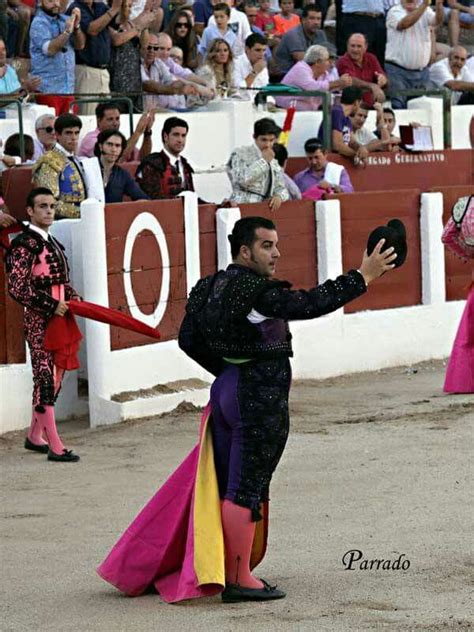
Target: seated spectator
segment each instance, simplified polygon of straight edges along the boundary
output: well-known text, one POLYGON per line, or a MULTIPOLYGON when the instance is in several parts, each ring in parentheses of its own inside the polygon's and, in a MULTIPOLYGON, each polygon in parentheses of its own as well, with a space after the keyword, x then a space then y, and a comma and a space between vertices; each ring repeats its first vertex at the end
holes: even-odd
POLYGON ((21 157, 20 140, 20 133, 15 133, 8 137, 4 145, 3 154, 0 152, 0 173, 7 169, 15 166, 19 166, 23 164, 33 164, 34 146, 32 137, 26 134, 24 136, 24 158, 21 157))
POLYGON ((194 29, 197 36, 201 36, 204 29, 207 25, 209 20, 212 15, 213 4, 212 4, 211 0, 196 0, 193 4, 193 10, 195 22, 194 29))
POLYGON ((274 211, 278 210, 282 202, 289 199, 289 194, 284 183, 282 170, 276 158, 272 148, 279 134, 280 130, 271 118, 264 118, 255 122, 254 129, 254 145, 241 147, 233 151, 227 164, 227 172, 232 185, 232 193, 230 199, 231 204, 236 205, 244 203, 253 203, 268 200, 270 209, 274 211))
POLYGON ((255 25, 262 30, 262 31, 267 38, 271 37, 275 34, 276 28, 274 17, 270 11, 270 0, 258 0, 259 11, 258 11, 255 22, 255 25))
POLYGON ((339 74, 349 74, 352 78, 352 85, 363 89, 363 100, 371 107, 375 101, 382 103, 385 101, 385 95, 382 88, 387 84, 387 78, 377 58, 374 54, 367 51, 368 46, 365 35, 361 33, 354 33, 349 38, 347 42, 347 52, 336 63, 339 74))
POLYGON ((98 135, 97 141, 94 152, 99 161, 104 184, 105 198, 105 203, 115 203, 122 202, 125 195, 133 200, 150 199, 148 195, 143 191, 128 172, 116 164, 119 162, 127 143, 126 138, 120 132, 113 130, 105 130, 98 135))
POLYGON ((289 199, 294 200, 298 200, 302 199, 301 191, 293 180, 286 172, 286 167, 288 159, 288 152, 286 148, 283 144, 278 143, 274 143, 273 148, 274 153, 276 159, 282 170, 282 174, 284 183, 287 190, 289 194, 289 199))
POLYGON ((68 112, 70 105, 74 98, 75 49, 83 49, 85 44, 85 37, 80 28, 81 12, 76 6, 69 17, 60 13, 60 5, 59 0, 40 0, 40 5, 32 22, 30 32, 31 73, 42 80, 38 90, 46 95, 36 95, 36 102, 55 108, 57 115, 68 112))
POLYGON ((275 29, 276 35, 282 36, 290 30, 300 25, 300 16, 294 12, 294 0, 279 0, 280 14, 274 15, 275 29))
POLYGON ((205 80, 194 73, 189 68, 185 68, 181 65, 177 64, 171 59, 172 41, 169 35, 165 33, 161 33, 156 36, 158 45, 157 54, 157 58, 163 62, 172 75, 174 80, 192 84, 199 95, 204 99, 210 100, 215 96, 215 92, 207 86, 205 80))
POLYGON ((311 138, 306 141, 304 147, 308 163, 308 167, 294 176, 294 181, 302 193, 303 199, 320 199, 324 194, 339 193, 350 193, 354 191, 349 175, 343 165, 327 161, 327 151, 322 145, 319 139, 315 138, 311 138))
POLYGON ((137 170, 137 181, 141 188, 153 199, 165 199, 177 197, 182 191, 194 191, 193 175, 193 169, 187 161, 181 154, 184 150, 189 127, 186 121, 177 117, 171 117, 166 119, 162 129, 162 137, 163 147, 162 151, 153 153, 143 160, 137 170))
POLYGON ((229 25, 230 15, 230 8, 226 3, 220 2, 213 6, 213 16, 216 24, 209 24, 204 30, 198 49, 200 54, 204 57, 214 39, 224 39, 230 47, 235 57, 241 54, 241 49, 237 37, 229 25))
MULTIPOLYGON (((252 34, 257 34, 261 36, 266 37, 263 31, 255 25, 255 21, 258 13, 258 8, 254 0, 245 0, 243 7, 244 12, 247 17, 250 27, 252 34)), ((268 45, 265 52, 265 58, 268 64, 272 58, 272 51, 268 45)))
MULTIPOLYGON (((233 88, 260 88, 266 86, 269 82, 269 76, 267 66, 265 59, 265 52, 267 48, 267 41, 265 37, 255 34, 251 34, 246 41, 245 53, 237 58, 234 63, 233 76, 233 88)), ((247 93, 248 98, 253 98, 256 93, 247 93)))
MULTIPOLYGON (((96 129, 86 134, 82 140, 79 148, 78 155, 82 157, 93 157, 95 145, 100 132, 108 130, 113 130, 118 131, 120 127, 120 111, 117 102, 111 101, 97 104, 95 112, 97 124, 96 129)), ((130 161, 139 160, 149 154, 152 149, 152 127, 154 120, 153 114, 145 113, 140 119, 122 155, 123 161, 130 161), (142 146, 139 152, 136 146, 139 140, 143 134, 142 146)))
POLYGON ((184 57, 182 49, 178 46, 172 46, 170 52, 170 59, 171 59, 177 64, 183 67, 183 63, 184 57))
POLYGON ((135 19, 131 21, 130 14, 132 4, 131 0, 122 0, 121 9, 112 22, 111 27, 112 31, 112 50, 110 66, 110 85, 111 91, 121 93, 128 93, 136 110, 141 111, 143 107, 142 98, 140 94, 142 87, 140 69, 141 62, 140 53, 141 47, 146 45, 149 33, 148 28, 154 18, 152 11, 144 11, 135 19))
POLYGON ((437 87, 446 87, 452 91, 452 95, 451 100, 453 104, 463 105, 474 104, 474 77, 466 67, 467 53, 465 47, 457 46, 450 51, 448 58, 439 61, 432 65, 429 70, 430 81, 437 87))
POLYGON ((179 47, 183 53, 183 66, 194 71, 199 66, 198 41, 194 30, 192 21, 186 9, 181 9, 175 13, 168 27, 167 32, 171 37, 173 45, 179 47))
MULTIPOLYGON (((346 74, 335 81, 330 81, 328 71, 330 66, 328 49, 321 45, 315 45, 309 47, 305 54, 304 59, 296 63, 287 73, 282 80, 282 84, 292 86, 304 90, 312 91, 316 90, 327 91, 335 89, 341 89, 351 84, 352 80, 350 76, 346 74)), ((294 97, 296 96, 286 97, 281 96, 275 98, 276 104, 280 107, 288 107, 293 100, 297 110, 318 110, 322 102, 322 97, 294 97)))
POLYGON ((181 110, 186 109, 187 105, 186 98, 187 95, 196 95, 197 91, 196 87, 181 80, 176 80, 164 62, 159 58, 160 48, 170 49, 170 46, 163 46, 160 42, 161 35, 150 34, 146 48, 142 51, 143 59, 141 69, 141 77, 143 84, 143 90, 146 94, 144 99, 145 109, 160 108, 174 109, 181 110))
POLYGON ((0 95, 6 95, 14 97, 19 96, 24 96, 28 92, 33 92, 37 90, 41 83, 41 79, 33 77, 30 77, 22 82, 19 79, 16 70, 11 66, 6 63, 7 59, 7 54, 5 41, 0 36, 0 95))
POLYGON ((56 143, 54 147, 39 158, 33 169, 33 181, 36 187, 44 187, 49 189, 57 200, 55 219, 80 218, 80 204, 87 196, 86 180, 82 165, 76 156, 77 149, 82 122, 80 118, 73 114, 66 113, 59 116, 55 122, 56 143))
POLYGON ((233 56, 232 51, 228 43, 222 39, 215 39, 212 43, 202 66, 198 69, 196 74, 205 80, 208 86, 216 90, 217 94, 222 97, 226 96, 231 93, 233 70, 233 56))
POLYGON ((308 48, 313 45, 320 44, 325 45, 327 41, 326 33, 321 29, 322 19, 322 15, 321 8, 315 4, 307 4, 302 11, 301 24, 285 33, 275 53, 275 60, 279 71, 281 75, 287 73, 294 64, 304 59, 304 56, 308 48))
POLYGON ((393 134, 395 127, 396 123, 396 119, 394 111, 390 108, 386 107, 387 108, 383 108, 383 121, 380 127, 377 128, 374 132, 377 138, 381 139, 382 131, 384 125, 388 133, 390 142, 387 146, 387 151, 392 151, 396 152, 400 150, 401 139, 393 134))
POLYGON ((474 25, 474 4, 473 0, 447 0, 448 7, 444 7, 444 11, 445 17, 448 17, 448 24, 449 42, 453 48, 459 46, 459 36, 461 26, 472 29, 474 25))
MULTIPOLYGON (((227 5, 231 8, 229 24, 230 28, 236 35, 239 43, 237 55, 243 53, 245 46, 245 42, 247 38, 251 33, 249 22, 245 14, 233 7, 234 0, 224 0, 227 5)), ((215 26, 216 22, 214 16, 211 16, 208 23, 208 26, 212 25, 215 26)))
POLYGON ((33 159, 35 162, 45 153, 53 148, 56 142, 56 138, 54 130, 55 117, 49 114, 44 114, 37 118, 35 122, 35 127, 36 137, 34 140, 34 154, 33 159))
POLYGON ((352 122, 353 136, 356 142, 360 145, 364 146, 369 152, 376 151, 387 151, 389 145, 391 144, 390 137, 387 127, 383 120, 383 109, 381 103, 375 103, 374 108, 377 113, 376 122, 377 128, 380 137, 366 128, 365 125, 369 111, 369 106, 363 102, 355 113, 351 114, 350 117, 352 122))
POLYGON ((399 94, 401 91, 413 89, 422 89, 427 87, 429 79, 428 65, 431 53, 431 39, 430 26, 441 24, 443 19, 443 0, 436 0, 436 15, 429 6, 432 0, 423 0, 419 6, 415 0, 401 0, 401 4, 396 4, 388 11, 386 19, 387 31, 386 59, 385 68, 390 85, 389 91, 393 108, 402 108, 406 106, 407 97, 399 94))
MULTIPOLYGON (((354 158, 354 163, 357 164, 361 161, 365 161, 368 155, 367 149, 359 144, 353 137, 352 130, 352 122, 350 116, 359 109, 362 99, 362 93, 360 88, 350 86, 343 89, 341 96, 341 100, 340 105, 334 105, 331 110, 331 142, 332 150, 345 156, 354 158)), ((324 128, 323 123, 321 123, 318 133, 318 138, 323 142, 324 128)))

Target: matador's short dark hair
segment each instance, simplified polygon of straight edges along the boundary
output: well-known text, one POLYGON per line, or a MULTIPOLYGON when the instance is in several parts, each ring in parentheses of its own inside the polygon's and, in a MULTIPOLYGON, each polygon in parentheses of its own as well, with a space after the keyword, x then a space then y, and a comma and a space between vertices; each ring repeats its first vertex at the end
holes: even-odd
POLYGON ((256 229, 263 228, 269 230, 276 230, 275 224, 269 219, 257 216, 252 216, 240 219, 235 224, 231 234, 228 237, 231 247, 231 255, 234 260, 239 254, 241 246, 244 245, 250 248, 256 240, 256 229))
POLYGON ((40 195, 49 195, 55 197, 49 188, 43 187, 37 187, 32 189, 28 194, 26 200, 26 206, 29 207, 34 208, 35 198, 40 195))

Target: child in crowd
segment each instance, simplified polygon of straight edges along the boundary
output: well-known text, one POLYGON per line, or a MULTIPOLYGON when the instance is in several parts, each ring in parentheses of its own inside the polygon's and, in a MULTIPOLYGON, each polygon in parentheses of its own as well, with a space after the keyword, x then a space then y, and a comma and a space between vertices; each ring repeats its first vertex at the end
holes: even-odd
POLYGON ((274 16, 274 19, 276 34, 282 36, 288 31, 296 27, 300 24, 300 18, 294 11, 294 0, 279 0, 279 2, 281 13, 274 16))
POLYGON ((259 0, 258 4, 259 10, 255 22, 255 26, 261 29, 266 37, 270 37, 274 35, 276 31, 275 20, 273 16, 270 12, 270 0, 259 0))
POLYGON ((241 53, 238 40, 236 35, 229 25, 231 8, 224 2, 219 2, 213 6, 213 15, 216 25, 210 24, 204 29, 201 41, 198 50, 201 55, 204 57, 214 39, 224 39, 229 45, 235 56, 241 53))

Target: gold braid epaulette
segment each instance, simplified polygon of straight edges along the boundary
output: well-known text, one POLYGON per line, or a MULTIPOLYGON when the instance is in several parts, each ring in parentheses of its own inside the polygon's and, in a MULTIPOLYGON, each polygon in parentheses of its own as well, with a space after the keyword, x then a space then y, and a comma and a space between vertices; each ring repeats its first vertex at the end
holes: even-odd
POLYGON ((68 161, 68 159, 66 155, 56 150, 52 149, 44 154, 38 159, 33 168, 33 178, 35 175, 41 168, 44 165, 48 166, 60 175, 64 169, 68 161))

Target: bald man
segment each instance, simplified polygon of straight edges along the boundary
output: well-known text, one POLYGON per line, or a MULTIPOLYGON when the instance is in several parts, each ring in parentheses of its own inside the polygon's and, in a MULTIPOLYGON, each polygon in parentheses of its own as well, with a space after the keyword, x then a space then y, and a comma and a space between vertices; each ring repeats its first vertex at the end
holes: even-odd
POLYGON ((374 54, 368 52, 368 46, 366 36, 361 33, 354 33, 348 38, 347 45, 347 51, 337 62, 336 66, 340 76, 347 74, 352 77, 352 85, 363 89, 363 100, 367 105, 371 106, 376 102, 383 103, 385 100, 385 95, 383 89, 387 84, 387 78, 377 58, 374 54))
POLYGON ((430 67, 429 74, 430 80, 436 87, 446 87, 452 91, 452 103, 461 105, 474 104, 474 75, 470 72, 466 66, 466 61, 468 56, 467 51, 463 46, 457 46, 451 49, 448 57, 437 62, 430 67))

